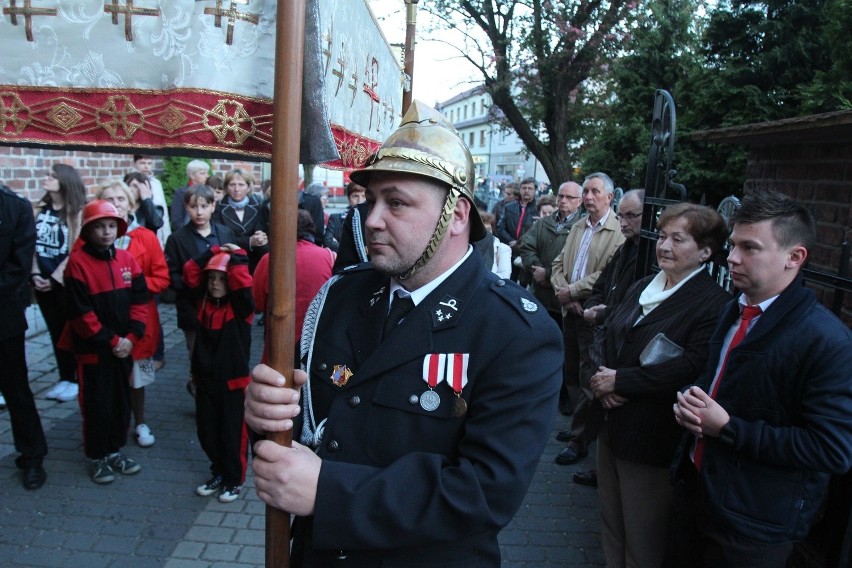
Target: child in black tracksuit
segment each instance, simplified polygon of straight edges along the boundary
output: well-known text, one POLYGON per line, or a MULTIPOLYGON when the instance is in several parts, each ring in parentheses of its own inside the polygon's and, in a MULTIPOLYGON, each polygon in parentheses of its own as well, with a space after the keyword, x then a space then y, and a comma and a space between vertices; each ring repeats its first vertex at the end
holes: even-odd
POLYGON ((126 444, 131 413, 129 376, 132 368, 131 349, 144 333, 148 307, 148 291, 142 270, 131 254, 114 246, 115 240, 126 232, 127 224, 112 204, 102 200, 96 200, 84 206, 81 239, 85 243, 70 254, 64 277, 65 281, 68 321, 60 343, 75 353, 80 388, 78 398, 83 420, 84 452, 91 461, 92 480, 101 485, 115 480, 115 471, 125 474, 136 474, 142 467, 119 451, 126 444))
POLYGON ((254 313, 254 305, 251 292, 252 278, 248 270, 248 258, 245 251, 232 244, 215 245, 184 265, 183 278, 186 285, 199 291, 197 314, 198 327, 191 359, 191 371, 196 383, 196 412, 197 432, 201 445, 211 462, 212 478, 196 489, 197 494, 204 496, 217 494, 220 502, 231 502, 238 498, 245 476, 249 443, 244 417, 244 390, 249 382, 249 362, 251 338, 251 325, 254 313))

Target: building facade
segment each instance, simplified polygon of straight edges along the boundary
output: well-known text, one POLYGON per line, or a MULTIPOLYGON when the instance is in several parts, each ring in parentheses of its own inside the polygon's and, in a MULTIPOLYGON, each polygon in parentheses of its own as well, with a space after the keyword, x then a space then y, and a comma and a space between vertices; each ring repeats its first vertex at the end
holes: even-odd
POLYGON ((491 99, 484 86, 480 85, 457 95, 445 101, 438 103, 437 108, 452 122, 471 151, 477 175, 489 188, 496 188, 499 184, 511 181, 519 181, 526 177, 535 177, 539 182, 550 183, 543 168, 536 158, 527 151, 526 147, 514 131, 500 126, 505 123, 502 111, 492 104, 491 99))

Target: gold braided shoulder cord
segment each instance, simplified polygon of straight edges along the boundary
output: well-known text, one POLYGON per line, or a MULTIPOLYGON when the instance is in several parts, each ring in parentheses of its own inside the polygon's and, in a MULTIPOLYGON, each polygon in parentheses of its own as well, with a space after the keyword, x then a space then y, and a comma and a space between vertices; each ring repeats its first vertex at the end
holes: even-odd
POLYGON ((411 277, 415 272, 424 266, 433 257, 445 234, 453 215, 456 204, 461 196, 461 192, 453 186, 446 197, 441 215, 438 220, 437 224, 429 243, 420 257, 410 269, 403 273, 395 276, 396 279, 401 281, 411 277))

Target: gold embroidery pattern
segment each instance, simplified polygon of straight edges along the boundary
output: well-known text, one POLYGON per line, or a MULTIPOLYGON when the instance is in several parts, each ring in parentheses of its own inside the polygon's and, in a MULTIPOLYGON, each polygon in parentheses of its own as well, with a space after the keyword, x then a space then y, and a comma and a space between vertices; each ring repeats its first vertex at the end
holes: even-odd
POLYGON ((220 144, 231 146, 240 146, 250 136, 254 135, 257 129, 254 119, 249 115, 242 103, 232 100, 220 100, 212 110, 204 112, 204 126, 214 134, 220 144), (228 135, 233 135, 234 141, 228 139, 228 135), (229 113, 229 107, 232 109, 229 113))
POLYGON ((34 42, 32 23, 32 16, 57 16, 57 8, 33 8, 31 5, 31 0, 23 0, 24 4, 23 7, 16 7, 16 0, 10 0, 10 6, 7 8, 3 8, 3 15, 11 15, 11 24, 17 27, 18 23, 17 16, 22 15, 25 21, 25 32, 27 41, 34 42))
POLYGON ((186 117, 176 106, 170 105, 159 118, 159 123, 170 133, 171 133, 178 129, 187 119, 186 117))
POLYGON ((148 16, 160 16, 160 9, 140 8, 134 6, 134 0, 126 0, 125 6, 120 6, 117 0, 111 0, 111 5, 108 4, 104 6, 104 12, 112 14, 112 21, 113 25, 118 25, 118 16, 124 14, 125 39, 129 42, 133 40, 131 21, 133 15, 148 16))
POLYGON ((249 0, 231 0, 230 6, 227 10, 223 10, 222 5, 222 0, 216 0, 216 6, 213 8, 204 8, 204 15, 214 15, 214 27, 221 28, 223 16, 227 17, 228 21, 226 35, 226 45, 232 45, 233 41, 235 22, 241 20, 255 25, 259 25, 259 15, 252 13, 242 13, 237 10, 237 4, 247 5, 249 0))
POLYGON ((56 126, 67 132, 75 126, 82 120, 82 116, 70 106, 64 102, 52 108, 47 114, 47 118, 56 126))
POLYGON ((144 117, 141 111, 135 107, 128 97, 122 96, 110 96, 105 104, 97 110, 96 118, 97 124, 106 130, 114 140, 130 140, 138 129, 144 126, 144 117))
MULTIPOLYGON (((0 141, 39 145, 68 144, 97 147, 147 149, 179 148, 206 151, 212 154, 230 155, 267 160, 271 158, 272 134, 271 101, 254 97, 224 98, 225 93, 203 89, 173 89, 166 92, 140 89, 121 89, 26 87, 3 85, 0 89, 0 141)), ((330 124, 341 158, 328 163, 327 167, 343 169, 362 167, 381 144, 336 124, 330 124)))
POLYGON ((0 134, 19 136, 31 121, 30 110, 21 100, 17 94, 8 91, 0 92, 0 134))

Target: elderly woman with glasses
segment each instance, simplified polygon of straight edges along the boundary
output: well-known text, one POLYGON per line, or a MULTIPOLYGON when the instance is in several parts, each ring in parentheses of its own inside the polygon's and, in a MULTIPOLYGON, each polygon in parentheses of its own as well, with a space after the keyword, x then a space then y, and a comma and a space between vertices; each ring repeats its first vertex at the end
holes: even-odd
POLYGON ((686 203, 666 207, 658 222, 659 236, 655 250, 660 272, 635 282, 606 321, 604 363, 592 377, 589 385, 607 414, 598 440, 597 467, 604 553, 609 568, 658 566, 662 564, 666 547, 670 509, 673 497, 668 471, 682 433, 670 412, 677 391, 694 380, 706 365, 708 342, 722 306, 729 298, 704 267, 721 247, 728 233, 722 218, 712 208, 686 203))

